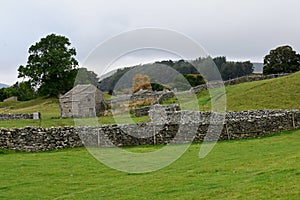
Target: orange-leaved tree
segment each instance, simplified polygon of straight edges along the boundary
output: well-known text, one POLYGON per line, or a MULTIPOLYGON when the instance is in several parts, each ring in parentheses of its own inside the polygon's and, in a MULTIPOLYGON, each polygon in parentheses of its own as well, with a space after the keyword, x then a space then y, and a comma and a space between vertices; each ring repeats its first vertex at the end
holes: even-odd
POLYGON ((137 74, 133 77, 132 82, 132 89, 133 93, 134 93, 142 89, 146 89, 151 88, 150 76, 141 74, 137 74))

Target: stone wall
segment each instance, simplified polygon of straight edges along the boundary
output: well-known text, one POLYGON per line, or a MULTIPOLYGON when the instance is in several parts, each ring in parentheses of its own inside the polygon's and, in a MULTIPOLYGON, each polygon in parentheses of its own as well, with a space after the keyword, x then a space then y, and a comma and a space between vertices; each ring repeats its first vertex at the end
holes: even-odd
POLYGON ((152 106, 146 106, 144 107, 138 108, 134 110, 134 113, 136 117, 147 116, 149 111, 151 107, 152 106))
MULTIPOLYGON (((198 142, 203 141, 209 126, 214 134, 214 129, 218 129, 216 119, 222 119, 222 115, 209 112, 183 111, 170 112, 160 108, 158 112, 152 111, 150 117, 154 121, 150 123, 145 123, 125 125, 116 125, 100 127, 87 127, 75 128, 71 127, 55 128, 41 128, 27 127, 20 129, 0 129, 0 148, 5 149, 27 151, 43 151, 55 149, 78 147, 85 145, 88 146, 132 146, 150 144, 182 143, 190 141, 193 134, 193 129, 197 132, 193 141, 198 142)), ((224 122, 221 125, 222 130, 218 140, 226 140, 250 138, 258 137, 286 130, 291 130, 300 128, 300 111, 296 110, 261 110, 255 111, 232 112, 226 113, 224 122)), ((210 139, 215 139, 213 134, 210 139)))
POLYGON ((160 103, 165 100, 170 99, 168 98, 174 97, 174 93, 170 91, 161 91, 157 92, 151 92, 141 93, 137 93, 130 95, 120 95, 115 98, 108 100, 108 103, 114 104, 115 103, 119 103, 131 101, 136 101, 146 99, 156 99, 156 102, 160 103))
POLYGON ((191 89, 194 93, 198 93, 202 91, 206 90, 209 88, 213 88, 225 86, 240 84, 242 83, 249 82, 264 80, 276 78, 286 76, 291 74, 288 73, 286 74, 281 74, 263 75, 257 75, 245 76, 229 80, 222 82, 223 81, 215 82, 210 82, 210 84, 209 85, 205 84, 197 86, 191 89))
POLYGON ((35 114, 0 114, 0 120, 14 120, 29 119, 33 119, 34 115, 35 114))
POLYGON ((3 149, 17 150, 30 152, 51 150, 56 149, 69 148, 82 146, 82 143, 78 134, 78 130, 72 127, 56 128, 46 128, 28 127, 17 129, 0 129, 0 147, 3 149))
MULTIPOLYGON (((149 113, 150 109, 154 106, 147 106, 139 108, 138 108, 134 110, 134 113, 136 117, 146 116, 150 114, 149 113)), ((165 105, 161 106, 164 110, 169 111, 179 111, 180 109, 179 105, 178 104, 174 104, 172 105, 165 105)))

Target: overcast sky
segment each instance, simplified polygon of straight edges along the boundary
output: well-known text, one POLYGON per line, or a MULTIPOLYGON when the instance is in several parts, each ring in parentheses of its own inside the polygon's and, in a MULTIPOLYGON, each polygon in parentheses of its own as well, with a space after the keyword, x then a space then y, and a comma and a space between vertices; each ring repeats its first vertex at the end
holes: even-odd
POLYGON ((82 63, 91 51, 99 44, 111 37, 122 32, 144 27, 156 27, 174 30, 186 35, 201 44, 208 53, 213 56, 224 55, 230 60, 250 60, 254 62, 262 62, 263 58, 271 49, 284 44, 290 44, 296 51, 300 52, 300 1, 294 0, 174 0, 83 0, 0 0, 0 71, 0 83, 12 84, 17 81, 17 67, 26 64, 28 48, 43 37, 51 33, 61 34, 69 38, 72 44, 76 48, 78 61, 82 63))

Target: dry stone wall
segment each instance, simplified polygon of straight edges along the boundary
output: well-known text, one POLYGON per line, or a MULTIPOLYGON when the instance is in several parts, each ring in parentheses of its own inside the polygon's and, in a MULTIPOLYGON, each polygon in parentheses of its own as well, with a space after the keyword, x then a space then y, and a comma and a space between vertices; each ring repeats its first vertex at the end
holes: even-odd
POLYGON ((17 150, 30 152, 51 150, 71 147, 75 147, 82 146, 82 143, 79 137, 78 132, 75 128, 71 127, 57 128, 44 128, 28 127, 17 129, 0 129, 0 145, 2 149, 17 150))
MULTIPOLYGON (((145 116, 149 115, 149 112, 153 106, 156 106, 154 105, 150 106, 147 106, 135 109, 134 112, 135 116, 138 117, 145 116)), ((160 106, 159 104, 159 107, 162 107, 163 110, 168 111, 179 111, 180 109, 179 105, 178 104, 175 104, 171 105, 166 105, 160 106)))
POLYGON ((13 120, 28 119, 33 119, 34 115, 35 114, 0 114, 0 120, 13 120))
POLYGON ((124 102, 141 100, 146 99, 156 99, 156 102, 159 103, 172 97, 174 97, 174 93, 170 91, 160 91, 156 92, 151 92, 141 93, 137 93, 130 95, 120 95, 115 98, 108 100, 108 103, 114 104, 115 103, 120 103, 124 102))
MULTIPOLYGON (((84 127, 76 128, 72 127, 48 128, 43 128, 27 127, 19 129, 0 129, 0 148, 4 149, 26 151, 31 152, 65 148, 79 147, 84 145, 89 146, 131 146, 152 144, 182 143, 191 141, 191 135, 195 134, 192 138, 196 142, 202 142, 207 135, 207 130, 210 129, 212 133, 220 129, 217 125, 221 120, 221 133, 218 137, 219 140, 226 140, 250 138, 254 138, 282 131, 300 128, 300 110, 265 110, 234 112, 230 112, 223 116, 217 113, 189 111, 178 111, 172 112, 161 109, 156 112, 152 110, 150 116, 154 121, 150 123, 145 123, 125 125, 115 125, 100 127, 84 127)), ((215 135, 211 135, 208 140, 216 139, 215 135)))

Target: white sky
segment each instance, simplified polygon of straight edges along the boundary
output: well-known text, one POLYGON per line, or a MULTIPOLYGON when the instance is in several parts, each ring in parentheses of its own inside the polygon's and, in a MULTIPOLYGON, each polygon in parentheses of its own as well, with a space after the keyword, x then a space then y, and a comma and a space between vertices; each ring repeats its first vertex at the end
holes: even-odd
MULTIPOLYGON (((180 32, 192 38, 204 47, 211 56, 225 55, 229 60, 250 60, 254 62, 262 62, 263 58, 270 50, 281 45, 290 44, 296 51, 300 52, 300 14, 299 10, 300 1, 296 0, 180 0, 153 0, 149 1, 143 0, 54 0, 0 0, 0 83, 12 84, 17 81, 17 70, 20 65, 26 65, 28 48, 43 37, 51 33, 61 34, 69 38, 72 44, 77 50, 77 58, 81 64, 96 46, 114 35, 137 28, 148 27, 166 28, 180 32)), ((131 55, 131 60, 126 59, 126 65, 131 62, 135 64, 144 61, 131 55)))

